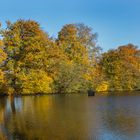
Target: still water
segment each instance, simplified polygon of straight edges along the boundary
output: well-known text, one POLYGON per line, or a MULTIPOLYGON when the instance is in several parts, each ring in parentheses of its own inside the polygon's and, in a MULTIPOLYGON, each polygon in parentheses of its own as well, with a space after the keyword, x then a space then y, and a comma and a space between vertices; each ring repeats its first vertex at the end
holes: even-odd
POLYGON ((86 95, 77 95, 55 95, 41 96, 33 97, 35 96, 18 97, 14 98, 6 97, 0 98, 0 140, 140 140, 140 95, 138 94, 133 95, 113 96, 106 96, 100 95, 93 97, 89 97, 86 95))

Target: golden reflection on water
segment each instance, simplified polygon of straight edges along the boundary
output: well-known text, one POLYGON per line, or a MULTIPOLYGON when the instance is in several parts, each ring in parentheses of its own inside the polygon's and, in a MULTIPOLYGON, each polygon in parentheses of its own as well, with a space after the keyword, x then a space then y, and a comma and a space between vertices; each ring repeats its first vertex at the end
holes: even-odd
MULTIPOLYGON (((4 128, 5 129, 1 130, 0 136, 1 136, 3 140, 5 136, 8 139, 14 139, 35 140, 43 140, 58 139, 63 140, 68 138, 71 139, 78 139, 75 137, 79 136, 79 138, 82 132, 82 140, 84 135, 85 139, 84 137, 85 140, 87 136, 86 130, 87 132, 87 127, 85 122, 84 119, 86 119, 84 114, 84 116, 83 117, 77 118, 80 110, 85 109, 83 108, 82 107, 79 111, 79 107, 74 106, 73 107, 70 100, 65 101, 65 97, 62 97, 62 99, 56 100, 58 99, 54 96, 43 97, 25 97, 21 100, 20 105, 20 107, 16 107, 20 104, 18 104, 15 99, 7 99, 3 107, 0 111, 1 117, 3 113, 3 111, 5 115, 2 117, 2 121, 0 123, 0 127, 4 128)), ((76 100, 72 102, 75 104, 76 100)))
POLYGON ((84 95, 71 95, 67 96, 63 95, 56 95, 52 96, 34 96, 28 97, 6 98, 0 98, 0 140, 94 140, 123 139, 129 139, 140 140, 139 132, 140 134, 140 119, 139 117, 140 113, 137 111, 140 109, 140 105, 138 104, 140 97, 127 97, 125 98, 120 96, 118 97, 96 96, 98 97, 88 97, 84 95))

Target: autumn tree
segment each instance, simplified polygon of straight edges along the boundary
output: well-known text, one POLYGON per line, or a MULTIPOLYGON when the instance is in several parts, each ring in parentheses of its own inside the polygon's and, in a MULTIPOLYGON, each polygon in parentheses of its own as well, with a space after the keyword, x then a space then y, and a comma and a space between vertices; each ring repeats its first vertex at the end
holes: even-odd
POLYGON ((89 57, 93 58, 92 57, 96 58, 95 57, 97 56, 101 49, 98 45, 97 47, 97 38, 98 34, 93 32, 93 29, 90 27, 82 23, 77 23, 79 24, 74 24, 77 30, 77 35, 78 39, 83 46, 86 47, 87 51, 88 50, 89 57))
POLYGON ((139 57, 140 52, 138 48, 135 46, 131 44, 129 44, 127 45, 121 46, 116 49, 112 50, 110 50, 102 55, 101 63, 102 71, 105 76, 105 80, 109 82, 110 88, 110 90, 132 90, 138 88, 138 83, 140 76, 140 56, 139 57))
MULTIPOLYGON (((0 42, 0 91, 1 89, 2 88, 5 81, 5 76, 3 68, 4 62, 5 61, 6 61, 7 56, 3 49, 5 49, 3 47, 3 43, 1 39, 0 42)), ((0 92, 2 92, 1 90, 0 92)))
MULTIPOLYGON (((93 64, 95 57, 92 57, 95 55, 95 51, 97 51, 96 45, 96 41, 97 37, 95 33, 93 33, 91 28, 83 24, 68 24, 64 26, 58 34, 58 38, 56 41, 57 45, 64 50, 64 51, 70 62, 69 61, 69 65, 71 62, 71 66, 72 66, 69 70, 71 69, 73 72, 70 72, 72 78, 74 73, 77 74, 73 77, 77 76, 77 80, 80 74, 80 79, 82 79, 83 80, 79 80, 79 85, 76 86, 80 88, 79 89, 83 87, 85 88, 85 90, 93 85, 93 81, 91 75, 91 74, 93 71, 94 64, 93 64), (77 67, 77 69, 73 69, 72 67, 77 67), (87 86, 82 86, 84 85, 86 85, 87 86), (76 72, 76 71, 80 71, 78 72, 76 72), (80 84, 81 86, 79 86, 80 84), (92 52, 94 53, 91 53, 92 52)), ((75 82, 72 79, 73 83, 75 82)), ((65 73, 64 71, 62 72, 65 73)), ((67 69, 63 69, 65 70, 67 69)))
POLYGON ((30 20, 19 20, 14 23, 7 22, 7 27, 2 33, 5 50, 6 54, 7 52, 8 58, 5 65, 8 82, 9 92, 18 94, 19 93, 28 93, 47 92, 51 89, 49 87, 52 80, 51 79, 47 74, 45 70, 47 63, 46 57, 45 57, 47 53, 46 50, 47 46, 49 46, 49 39, 47 34, 42 30, 41 30, 40 26, 37 22, 30 20))
POLYGON ((79 40, 77 35, 77 31, 76 27, 72 24, 67 24, 69 25, 65 25, 58 34, 57 45, 58 43, 59 47, 63 48, 63 49, 68 57, 69 57, 70 60, 78 63, 84 63, 82 62, 87 61, 87 54, 88 56, 86 48, 82 46, 81 42, 79 40))

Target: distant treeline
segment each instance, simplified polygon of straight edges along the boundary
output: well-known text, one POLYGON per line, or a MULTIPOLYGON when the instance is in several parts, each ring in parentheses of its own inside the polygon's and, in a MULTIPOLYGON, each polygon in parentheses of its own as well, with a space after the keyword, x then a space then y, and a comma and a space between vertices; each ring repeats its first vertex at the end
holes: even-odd
POLYGON ((121 46, 116 49, 112 49, 105 53, 101 53, 101 48, 97 46, 97 33, 94 33, 91 28, 83 24, 70 24, 64 25, 58 34, 58 38, 53 38, 48 35, 40 26, 36 21, 30 20, 18 20, 12 24, 10 21, 7 21, 7 27, 3 29, 1 26, 0 33, 1 37, 0 44, 0 94, 22 94, 55 93, 73 93, 77 92, 81 93, 89 89, 93 89, 98 91, 117 90, 133 90, 140 89, 140 51, 135 45, 131 44, 121 46))

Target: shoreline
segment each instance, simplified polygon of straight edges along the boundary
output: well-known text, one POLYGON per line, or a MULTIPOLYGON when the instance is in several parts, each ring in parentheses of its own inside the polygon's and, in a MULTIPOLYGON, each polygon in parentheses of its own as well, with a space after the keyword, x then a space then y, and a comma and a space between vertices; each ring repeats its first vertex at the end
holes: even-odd
MULTIPOLYGON (((0 97, 0 98, 3 97, 11 97, 9 96, 14 97, 30 96, 39 96, 54 95, 69 95, 67 94, 71 95, 74 94, 72 95, 77 94, 84 94, 82 95, 87 94, 89 93, 85 92, 76 92, 74 93, 43 93, 29 94, 10 94, 12 95, 8 94, 2 94, 1 92, 0 97)), ((95 95, 127 95, 125 94, 130 95, 135 94, 131 92, 140 92, 140 90, 125 90, 123 91, 110 91, 96 92, 95 90, 95 95)))

